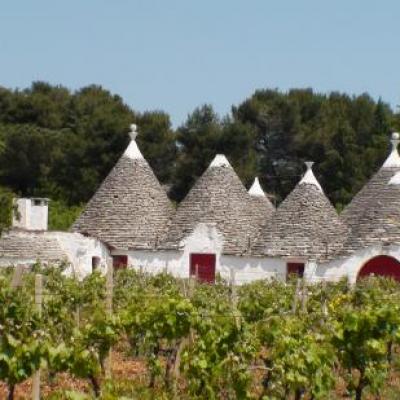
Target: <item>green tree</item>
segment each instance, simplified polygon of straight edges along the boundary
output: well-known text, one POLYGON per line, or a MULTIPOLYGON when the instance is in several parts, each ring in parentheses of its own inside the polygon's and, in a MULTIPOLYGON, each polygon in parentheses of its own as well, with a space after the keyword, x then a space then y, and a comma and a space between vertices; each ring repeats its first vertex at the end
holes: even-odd
POLYGON ((145 112, 137 117, 138 130, 139 134, 137 140, 141 150, 145 157, 148 161, 161 183, 167 184, 171 184, 172 175, 176 157, 176 151, 175 134, 171 126, 170 118, 166 113, 159 111, 153 112, 145 112))
POLYGON ((211 105, 204 105, 196 109, 188 117, 186 121, 182 126, 178 128, 176 136, 178 150, 174 180, 174 185, 172 189, 172 194, 173 198, 179 201, 185 196, 196 180, 206 169, 213 158, 221 149, 221 143, 222 127, 220 119, 213 109, 211 105))

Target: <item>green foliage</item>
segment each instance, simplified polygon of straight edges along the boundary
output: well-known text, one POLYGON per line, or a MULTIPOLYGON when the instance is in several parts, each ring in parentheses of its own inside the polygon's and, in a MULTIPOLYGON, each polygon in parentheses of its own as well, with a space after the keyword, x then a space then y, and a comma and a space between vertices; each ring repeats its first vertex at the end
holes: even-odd
MULTIPOLYGON (((43 268, 39 265, 24 275, 22 288, 10 288, 11 270, 0 270, 0 380, 7 384, 11 394, 15 385, 30 377, 40 366, 52 380, 57 373, 64 372, 89 382, 95 397, 112 400, 117 398, 248 399, 318 399, 333 398, 338 387, 345 385, 347 395, 359 400, 371 395, 385 399, 389 373, 398 369, 400 337, 400 292, 398 283, 387 279, 367 279, 350 288, 346 281, 301 287, 301 292, 296 291, 296 282, 259 281, 237 288, 238 301, 236 306, 231 287, 221 280, 212 286, 174 278, 166 273, 152 276, 132 270, 122 270, 115 273, 113 315, 106 313, 106 283, 104 277, 96 272, 79 281, 65 275, 61 268, 43 268), (106 380, 105 375, 105 360, 113 346, 127 350, 124 356, 147 363, 145 375, 126 380, 106 380), (44 275, 43 310, 40 319, 34 308, 34 276, 39 272, 44 275), (298 308, 292 307, 296 299, 298 308)), ((51 398, 73 398, 78 393, 53 393, 51 398)))
POLYGON ((388 105, 380 100, 376 102, 366 94, 351 97, 342 93, 318 94, 309 89, 293 89, 287 92, 267 89, 257 90, 252 96, 233 108, 231 113, 224 117, 219 117, 209 104, 196 108, 176 130, 172 129, 168 114, 161 111, 136 112, 128 107, 121 98, 98 86, 92 85, 73 92, 61 86, 53 86, 44 82, 35 82, 23 91, 0 88, 0 185, 19 195, 48 197, 56 201, 51 219, 51 226, 57 229, 65 229, 82 203, 87 202, 114 165, 128 143, 129 124, 138 123, 138 141, 142 152, 175 201, 181 200, 217 153, 225 153, 247 187, 255 175, 259 176, 264 187, 280 201, 288 194, 304 171, 303 160, 312 160, 316 162, 315 170, 328 196, 340 211, 378 167, 387 154, 389 131, 399 126, 399 114, 394 114, 388 105))
POLYGON ((41 343, 45 336, 44 332, 39 329, 40 323, 38 316, 32 306, 32 298, 23 291, 14 290, 8 285, 7 281, 4 277, 0 277, 0 379, 8 385, 11 399, 15 385, 27 379, 40 367, 43 355, 45 350, 41 343))
POLYGON ((309 392, 315 400, 326 398, 329 392, 333 388, 335 381, 332 374, 335 358, 334 348, 329 343, 329 332, 311 325, 305 319, 295 315, 288 315, 281 317, 273 317, 268 320, 268 325, 262 325, 261 334, 261 340, 269 350, 268 358, 263 361, 271 367, 265 386, 265 393, 276 398, 287 398, 291 393, 301 397, 303 393, 309 392))
POLYGON ((8 228, 11 226, 12 222, 13 213, 15 212, 13 204, 13 193, 9 190, 5 188, 0 187, 0 235, 3 230, 8 228))
POLYGON ((350 391, 354 391, 357 399, 361 399, 363 390, 367 387, 375 394, 379 393, 387 377, 389 370, 391 345, 400 338, 400 317, 399 296, 397 290, 392 294, 384 279, 380 285, 375 285, 373 281, 366 281, 351 293, 333 300, 332 315, 333 319, 332 324, 333 337, 332 342, 336 349, 341 364, 346 371, 345 377, 350 391))
POLYGON ((76 219, 83 210, 83 206, 78 205, 76 206, 67 206, 64 202, 60 201, 52 201, 49 205, 49 230, 53 230, 68 231, 71 226, 76 219))

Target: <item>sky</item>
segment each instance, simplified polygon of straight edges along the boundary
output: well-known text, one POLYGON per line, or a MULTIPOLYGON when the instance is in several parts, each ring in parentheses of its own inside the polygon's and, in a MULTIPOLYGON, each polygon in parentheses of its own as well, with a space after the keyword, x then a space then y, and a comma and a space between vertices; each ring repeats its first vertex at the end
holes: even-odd
POLYGON ((122 97, 136 111, 163 110, 170 114, 174 127, 182 124, 190 112, 204 103, 212 104, 217 112, 223 115, 230 112, 231 106, 238 104, 250 96, 256 89, 275 88, 286 90, 295 87, 310 87, 320 92, 340 91, 352 94, 367 92, 376 100, 380 97, 395 109, 400 102, 400 1, 394 0, 99 0, 1 0, 0 15, 0 86, 20 89, 30 86, 32 81, 40 80, 63 85, 73 90, 95 83, 122 97))

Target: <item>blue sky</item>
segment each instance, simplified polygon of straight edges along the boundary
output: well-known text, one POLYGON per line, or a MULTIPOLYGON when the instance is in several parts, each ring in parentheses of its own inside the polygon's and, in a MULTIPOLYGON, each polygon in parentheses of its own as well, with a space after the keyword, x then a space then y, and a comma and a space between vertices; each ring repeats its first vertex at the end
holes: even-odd
POLYGON ((255 89, 268 87, 286 90, 292 87, 310 87, 323 92, 335 90, 358 94, 367 91, 375 98, 381 97, 395 108, 400 101, 400 1, 394 0, 141 0, 3 0, 0 9, 0 85, 11 88, 25 88, 34 80, 42 80, 76 89, 92 83, 97 83, 122 96, 126 103, 138 111, 160 109, 170 113, 174 125, 179 125, 194 108, 204 103, 211 103, 220 114, 229 112, 231 104, 237 104, 252 94, 255 89))

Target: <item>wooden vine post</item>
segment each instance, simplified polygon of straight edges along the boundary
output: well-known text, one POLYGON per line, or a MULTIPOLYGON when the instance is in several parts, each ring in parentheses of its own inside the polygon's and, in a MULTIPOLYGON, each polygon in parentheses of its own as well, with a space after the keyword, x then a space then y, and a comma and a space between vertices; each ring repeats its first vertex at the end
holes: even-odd
MULTIPOLYGON (((42 300, 43 280, 43 276, 40 274, 35 274, 35 306, 40 317, 42 314, 42 300)), ((32 392, 32 400, 40 400, 40 380, 41 372, 39 368, 35 373, 33 377, 32 392)))
POLYGON ((240 318, 238 308, 238 301, 236 283, 236 274, 234 268, 231 268, 230 272, 230 276, 231 296, 231 300, 233 313, 235 320, 236 325, 239 329, 240 327, 240 318))
POLYGON ((292 308, 292 313, 295 314, 297 309, 297 307, 298 297, 300 292, 300 288, 301 282, 299 278, 298 277, 295 290, 293 299, 292 308))
POLYGON ((305 313, 307 312, 308 291, 308 289, 306 281, 304 277, 303 276, 302 283, 302 291, 301 295, 302 305, 302 312, 305 313))
POLYGON ((16 266, 14 270, 11 282, 11 288, 14 289, 18 288, 18 287, 22 286, 22 282, 23 276, 25 269, 23 265, 20 264, 16 266))
MULTIPOLYGON (((113 267, 112 262, 108 262, 108 265, 106 279, 106 312, 107 316, 111 317, 113 310, 113 274, 114 270, 113 267)), ((112 353, 111 348, 105 362, 105 377, 110 380, 111 377, 112 361, 112 353)))

